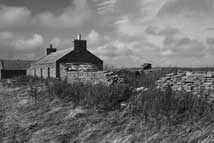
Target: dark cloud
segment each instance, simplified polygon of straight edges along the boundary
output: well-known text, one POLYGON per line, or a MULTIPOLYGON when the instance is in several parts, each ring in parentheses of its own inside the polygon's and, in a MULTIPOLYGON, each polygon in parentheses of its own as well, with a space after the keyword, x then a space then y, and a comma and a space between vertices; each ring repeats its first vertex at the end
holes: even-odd
POLYGON ((210 27, 205 30, 209 31, 214 31, 214 27, 210 27))
POLYGON ((159 28, 155 26, 149 26, 145 29, 145 33, 148 34, 155 35, 159 35, 159 28))
POLYGON ((207 41, 206 41, 208 45, 214 45, 214 38, 207 38, 207 41))
POLYGON ((181 33, 178 29, 170 27, 163 29, 159 32, 159 35, 171 36, 177 34, 181 33))
POLYGON ((5 44, 1 44, 1 48, 0 51, 1 49, 0 55, 0 59, 20 59, 33 60, 37 59, 35 57, 40 55, 41 56, 40 50, 39 52, 38 50, 40 49, 32 50, 15 50, 13 46, 5 44))
POLYGON ((197 40, 188 38, 189 37, 180 38, 176 39, 176 38, 169 37, 164 40, 164 46, 166 50, 170 50, 171 52, 172 53, 168 55, 170 56, 187 57, 203 57, 205 56, 207 52, 205 47, 202 42, 201 42, 197 40))

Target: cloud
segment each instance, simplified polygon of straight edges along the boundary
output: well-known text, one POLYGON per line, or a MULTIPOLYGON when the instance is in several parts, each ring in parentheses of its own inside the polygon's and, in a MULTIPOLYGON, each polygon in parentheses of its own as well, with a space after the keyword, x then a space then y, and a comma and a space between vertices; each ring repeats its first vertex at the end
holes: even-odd
POLYGON ((55 37, 51 39, 49 43, 50 44, 54 45, 52 46, 56 48, 58 49, 56 50, 61 50, 69 48, 73 48, 73 40, 69 39, 65 37, 55 37))
POLYGON ((4 32, 0 32, 0 39, 3 40, 8 40, 13 38, 14 36, 15 35, 11 32, 5 31, 4 32))
POLYGON ((117 32, 121 35, 120 36, 138 37, 143 35, 143 33, 145 28, 139 21, 135 21, 133 20, 132 22, 128 16, 121 16, 119 20, 115 22, 117 32))
POLYGON ((203 44, 201 42, 194 39, 192 39, 185 37, 187 38, 176 39, 170 38, 166 38, 164 42, 164 46, 166 46, 162 49, 161 54, 165 56, 176 56, 181 58, 182 57, 189 57, 187 58, 194 57, 202 57, 206 56, 207 52, 207 50, 203 44))
POLYGON ((33 27, 35 25, 39 27, 60 28, 58 29, 67 28, 71 28, 79 26, 83 24, 85 20, 89 19, 90 15, 91 15, 91 11, 88 4, 87 0, 73 0, 72 3, 58 13, 57 9, 55 13, 47 11, 45 12, 43 11, 32 16, 32 12, 27 8, 22 6, 9 6, 1 5, 0 8, 0 27, 6 28, 8 27, 12 27, 27 26, 25 25, 33 27))
POLYGON ((110 43, 107 43, 107 44, 103 46, 98 48, 98 53, 107 58, 114 58, 116 59, 120 57, 121 56, 127 56, 132 53, 132 49, 131 51, 132 46, 130 46, 134 43, 129 44, 131 43, 128 44, 117 40, 110 43))
POLYGON ((43 36, 39 35, 40 34, 35 34, 30 38, 29 39, 24 37, 24 36, 14 34, 13 32, 5 31, 1 32, 0 33, 0 43, 6 47, 10 47, 11 50, 34 50, 34 49, 39 47, 43 45, 45 40, 44 40, 43 36))
POLYGON ((15 48, 19 50, 23 50, 27 49, 26 50, 38 48, 38 47, 42 46, 42 45, 44 42, 44 40, 42 36, 38 34, 35 34, 31 37, 33 38, 27 39, 21 39, 17 40, 13 43, 15 48))
POLYGON ((213 0, 172 0, 174 1, 169 1, 160 9, 159 14, 161 16, 171 16, 175 15, 182 14, 186 16, 198 16, 200 15, 213 16, 214 12, 213 10, 214 2, 213 0))
POLYGON ((0 40, 1 46, 0 51, 0 57, 4 59, 21 59, 28 60, 37 59, 38 53, 40 53, 41 47, 45 40, 44 39, 41 35, 37 34, 34 34, 31 39, 30 37, 29 39, 22 35, 16 34, 12 32, 6 31, 2 31, 4 32, 0 32, 0 40))
POLYGON ((200 41, 191 37, 189 37, 178 29, 171 27, 164 27, 150 26, 146 28, 145 33, 147 34, 146 37, 146 38, 149 42, 158 43, 157 46, 159 45, 160 49, 160 55, 163 56, 168 56, 184 57, 202 57, 206 56, 206 54, 207 50, 205 45, 200 41))
POLYGON ((56 37, 52 39, 51 38, 50 44, 51 44, 55 47, 59 47, 61 45, 62 41, 63 40, 57 37, 56 37))
POLYGON ((96 4, 98 13, 101 14, 106 14, 112 12, 114 12, 116 3, 117 3, 117 0, 104 0, 101 2, 96 4))
POLYGON ((207 41, 206 41, 208 45, 210 45, 214 46, 214 38, 207 38, 207 41))
POLYGON ((169 27, 167 27, 149 26, 145 29, 145 33, 150 35, 163 36, 174 36, 180 34, 182 33, 177 29, 172 27, 167 26, 169 27))
POLYGON ((147 54, 147 52, 145 51, 150 50, 140 46, 142 44, 137 41, 127 42, 125 41, 115 40, 111 42, 109 42, 107 43, 102 46, 98 46, 97 48, 90 50, 94 53, 100 57, 105 61, 105 63, 113 65, 120 67, 125 66, 133 67, 134 66, 139 66, 143 64, 145 62, 151 61, 150 57, 152 56, 148 55, 147 54), (147 55, 147 57, 145 56, 146 55, 147 55))
MULTIPOLYGON (((70 4, 63 8, 62 7, 54 11, 47 8, 47 11, 43 11, 32 13, 32 9, 29 9, 22 6, 0 6, 0 37, 1 49, 0 54, 10 57, 12 52, 16 53, 20 56, 26 53, 28 58, 29 52, 37 54, 38 58, 44 54, 44 48, 48 48, 42 46, 52 43, 58 50, 73 47, 72 39, 78 32, 86 35, 89 44, 88 48, 107 62, 120 66, 131 66, 140 65, 144 62, 151 62, 155 65, 159 66, 168 64, 175 65, 193 65, 190 61, 198 59, 204 63, 213 61, 212 57, 211 59, 206 58, 214 54, 213 42, 213 29, 214 25, 213 14, 213 0, 124 0, 71 0, 70 4), (40 34, 31 35, 33 31, 40 34)), ((194 65, 201 64, 197 61, 194 65)))
POLYGON ((171 0, 141 0, 141 13, 142 11, 141 17, 142 15, 144 19, 147 20, 152 20, 152 18, 156 17, 156 16, 161 8, 169 1, 171 0))
POLYGON ((208 31, 214 31, 214 27, 209 27, 205 29, 208 31))
POLYGON ((116 21, 115 24, 119 24, 117 25, 127 23, 129 22, 129 17, 127 16, 122 16, 119 18, 120 19, 116 21))
POLYGON ((93 30, 88 34, 88 38, 87 39, 90 44, 95 44, 99 42, 100 38, 100 37, 99 33, 94 30, 93 30))
POLYGON ((0 8, 0 27, 7 27, 17 25, 15 26, 20 26, 22 24, 26 24, 30 18, 31 16, 31 11, 28 9, 24 7, 7 6, 1 5, 0 8))
MULTIPOLYGON (((214 11, 211 6, 214 2, 210 0, 200 1, 202 0, 142 0, 141 3, 142 3, 141 12, 138 16, 129 14, 121 16, 115 23, 115 28, 117 32, 120 39, 129 39, 129 43, 130 42, 138 40, 140 46, 134 48, 138 49, 142 48, 144 50, 140 51, 148 54, 146 55, 138 55, 138 53, 134 53, 139 57, 143 57, 144 56, 153 58, 152 62, 156 65, 164 65, 169 63, 182 66, 186 64, 191 65, 200 65, 210 56, 213 50, 207 46, 205 37, 209 36, 208 35, 207 29, 212 30, 210 27, 214 27, 212 18, 210 17, 214 11), (196 59, 203 61, 203 62, 190 62, 196 59), (182 61, 187 61, 186 63, 182 61)), ((214 33, 209 33, 210 37, 214 33)), ((211 40, 208 41, 211 43, 211 40)))
POLYGON ((61 14, 54 14, 50 12, 44 12, 38 15, 37 18, 40 23, 49 27, 56 28, 71 28, 82 25, 83 24, 85 20, 89 19, 91 11, 90 10, 88 7, 87 0, 74 0, 73 3, 73 5, 69 6, 66 8, 64 10, 61 14))

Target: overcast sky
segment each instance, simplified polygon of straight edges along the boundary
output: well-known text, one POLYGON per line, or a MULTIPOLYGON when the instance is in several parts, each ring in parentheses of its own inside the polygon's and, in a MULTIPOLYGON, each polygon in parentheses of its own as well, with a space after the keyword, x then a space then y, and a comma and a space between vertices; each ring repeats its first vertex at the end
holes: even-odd
POLYGON ((37 59, 45 54, 45 50, 51 42, 59 51, 66 48, 72 48, 72 41, 78 33, 82 34, 84 39, 88 40, 88 49, 104 60, 105 63, 120 67, 127 66, 131 67, 141 65, 146 62, 150 62, 155 66, 189 66, 193 67, 206 66, 214 66, 214 0, 0 0, 0 58, 13 59, 37 59))

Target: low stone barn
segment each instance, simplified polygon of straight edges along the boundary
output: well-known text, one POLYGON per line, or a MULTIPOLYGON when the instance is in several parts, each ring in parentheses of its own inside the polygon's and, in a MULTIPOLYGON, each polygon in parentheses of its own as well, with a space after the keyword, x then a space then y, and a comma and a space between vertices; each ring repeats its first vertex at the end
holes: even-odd
POLYGON ((81 40, 81 36, 78 36, 78 39, 73 40, 74 44, 74 48, 69 48, 64 50, 58 51, 51 46, 47 50, 47 55, 44 57, 33 63, 32 64, 30 68, 28 70, 28 75, 35 76, 43 78, 50 78, 48 77, 55 78, 61 78, 65 77, 68 71, 71 70, 75 70, 75 67, 82 67, 83 69, 88 66, 92 67, 97 70, 102 70, 103 68, 103 61, 97 57, 87 50, 87 41, 85 40, 81 40))
POLYGON ((17 60, 0 60, 0 79, 3 79, 15 77, 19 76, 26 75, 27 71, 27 70, 30 66, 32 62, 33 61, 17 60))

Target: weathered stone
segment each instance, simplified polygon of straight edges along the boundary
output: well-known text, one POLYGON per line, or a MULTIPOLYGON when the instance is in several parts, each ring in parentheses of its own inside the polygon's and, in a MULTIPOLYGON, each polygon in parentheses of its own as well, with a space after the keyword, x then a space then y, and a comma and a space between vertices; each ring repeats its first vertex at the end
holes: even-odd
POLYGON ((86 83, 90 83, 94 85, 98 84, 109 85, 116 83, 124 83, 124 79, 119 77, 118 75, 112 72, 108 72, 104 71, 100 72, 101 71, 97 72, 91 72, 77 71, 73 71, 71 72, 67 72, 67 74, 65 78, 63 79, 66 79, 68 83, 73 83, 77 82, 86 83))
POLYGON ((158 89, 160 89, 164 91, 168 86, 169 85, 171 85, 172 89, 179 92, 181 91, 190 92, 196 95, 200 94, 203 91, 208 91, 208 93, 214 93, 214 72, 183 72, 179 71, 179 73, 171 73, 166 75, 166 77, 163 77, 158 80, 157 80, 156 84, 158 89))

